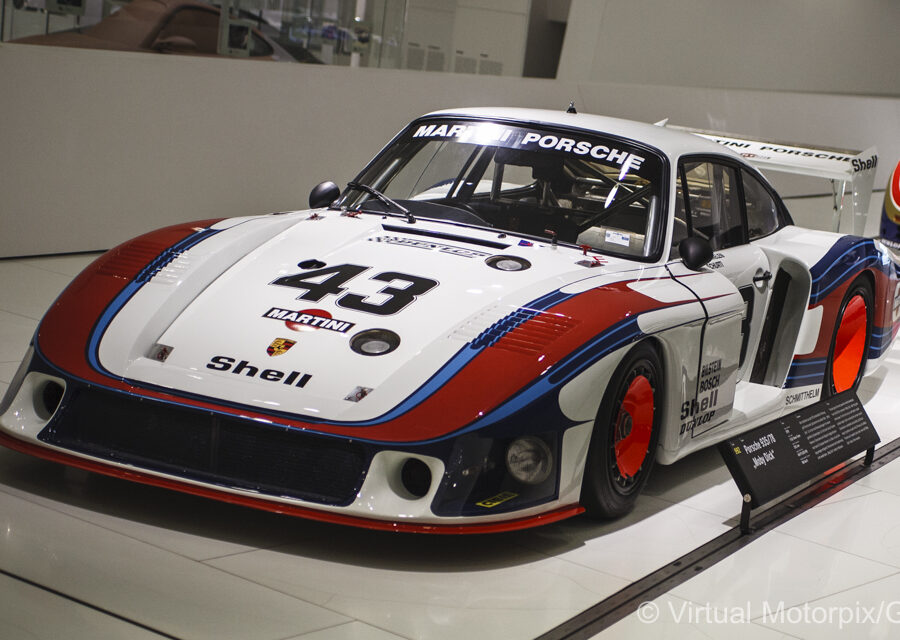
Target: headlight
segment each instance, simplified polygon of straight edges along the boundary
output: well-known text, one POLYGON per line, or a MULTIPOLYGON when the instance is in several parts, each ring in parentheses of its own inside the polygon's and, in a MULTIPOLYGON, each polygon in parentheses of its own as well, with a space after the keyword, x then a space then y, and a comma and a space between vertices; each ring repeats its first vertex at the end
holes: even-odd
POLYGON ((391 331, 383 329, 371 329, 360 332, 353 337, 350 342, 350 346, 353 351, 362 355, 373 356, 384 355, 393 351, 400 345, 400 337, 395 333, 391 331))
POLYGON ((550 449, 544 441, 534 436, 525 436, 515 440, 508 446, 505 457, 507 469, 516 480, 526 485, 538 485, 548 478, 552 470, 552 455, 550 449))

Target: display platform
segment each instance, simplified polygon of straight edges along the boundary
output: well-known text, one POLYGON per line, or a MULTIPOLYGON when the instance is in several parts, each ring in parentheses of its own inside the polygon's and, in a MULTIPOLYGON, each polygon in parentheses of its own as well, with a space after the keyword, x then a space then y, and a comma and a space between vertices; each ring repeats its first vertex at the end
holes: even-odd
MULTIPOLYGON (((717 450, 700 451, 672 466, 657 466, 632 515, 604 525, 579 517, 540 528, 512 533, 459 537, 394 534, 322 524, 242 508, 85 472, 0 449, 0 637, 285 639, 534 638, 553 629, 643 577, 737 526, 742 499, 717 450)), ((837 637, 839 625, 763 620, 766 605, 840 602, 846 592, 868 607, 897 591, 900 545, 890 531, 900 525, 900 465, 895 461, 674 589, 598 635, 602 638, 635 637, 653 623, 654 637, 837 637), (711 602, 736 618, 730 625, 702 619, 701 608, 711 602), (736 619, 746 600, 747 620, 736 619)), ((40 316, 63 287, 93 256, 0 261, 0 391, 5 390, 40 316)), ((885 445, 900 435, 900 350, 895 347, 884 368, 864 381, 858 395, 885 445)), ((857 628, 854 637, 883 637, 886 620, 857 628)))

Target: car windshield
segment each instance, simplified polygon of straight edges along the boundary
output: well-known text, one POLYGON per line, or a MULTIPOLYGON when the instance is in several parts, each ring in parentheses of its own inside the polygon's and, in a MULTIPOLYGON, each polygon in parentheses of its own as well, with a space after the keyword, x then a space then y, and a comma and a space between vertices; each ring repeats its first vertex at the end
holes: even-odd
POLYGON ((464 120, 428 119, 413 123, 351 183, 338 204, 349 208, 401 214, 414 216, 489 227, 498 230, 586 246, 603 253, 645 260, 655 259, 661 246, 663 161, 654 151, 619 138, 579 131, 559 131, 494 122, 464 120))

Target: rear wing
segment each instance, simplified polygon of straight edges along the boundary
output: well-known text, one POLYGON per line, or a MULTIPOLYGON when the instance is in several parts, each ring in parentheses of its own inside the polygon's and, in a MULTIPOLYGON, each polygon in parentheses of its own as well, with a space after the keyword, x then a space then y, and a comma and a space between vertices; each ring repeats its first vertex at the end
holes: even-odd
POLYGON ((736 135, 667 125, 667 127, 695 134, 720 144, 738 153, 762 171, 768 170, 823 178, 831 181, 833 206, 832 228, 838 232, 842 212, 849 210, 853 234, 860 235, 864 233, 878 160, 877 149, 874 145, 863 151, 828 148, 817 148, 789 143, 763 141, 736 135))

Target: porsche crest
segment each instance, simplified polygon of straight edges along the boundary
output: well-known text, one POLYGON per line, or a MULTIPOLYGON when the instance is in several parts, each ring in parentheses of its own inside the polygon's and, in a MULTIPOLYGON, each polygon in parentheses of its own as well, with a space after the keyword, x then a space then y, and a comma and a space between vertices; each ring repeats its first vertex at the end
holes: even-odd
POLYGON ((269 356, 278 356, 285 353, 296 344, 296 341, 282 338, 276 338, 267 348, 267 352, 269 356))

